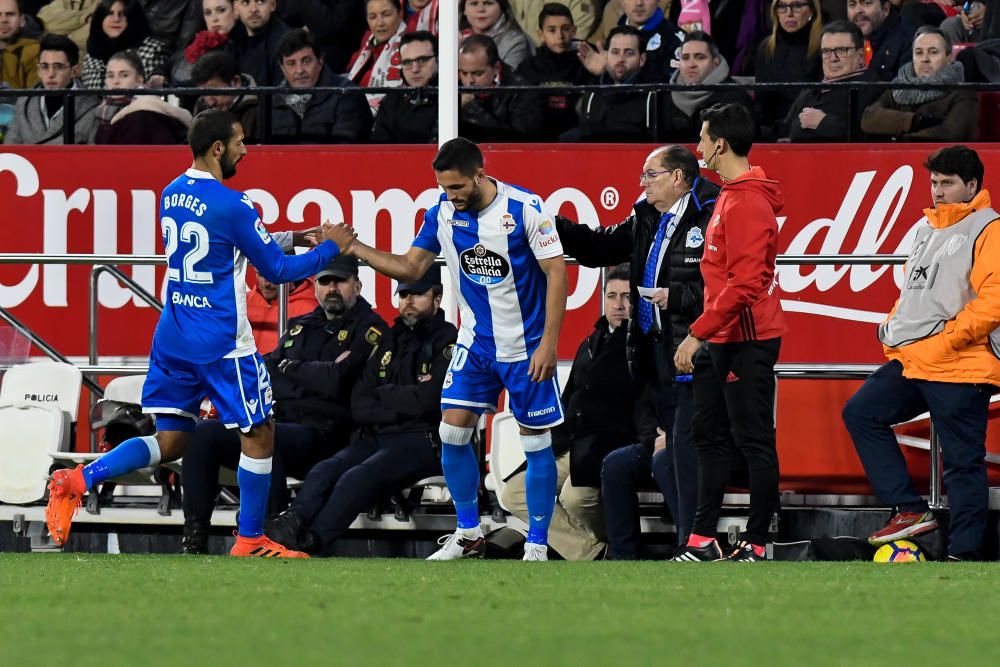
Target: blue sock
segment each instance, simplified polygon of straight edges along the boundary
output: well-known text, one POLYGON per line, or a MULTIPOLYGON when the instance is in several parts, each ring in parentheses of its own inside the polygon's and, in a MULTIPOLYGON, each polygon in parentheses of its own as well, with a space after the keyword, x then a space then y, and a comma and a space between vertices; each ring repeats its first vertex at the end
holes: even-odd
POLYGON ((258 459, 250 458, 245 454, 241 454, 237 472, 237 476, 240 492, 240 512, 238 530, 238 536, 253 538, 263 535, 264 531, 264 524, 270 484, 272 465, 272 458, 258 459))
MULTIPOLYGON (((547 446, 539 450, 525 452, 527 460, 527 470, 525 480, 527 505, 529 516, 529 530, 526 541, 533 544, 545 545, 554 507, 556 494, 557 472, 555 460, 551 447, 547 446)), ((522 443, 527 438, 522 435, 522 443)), ((546 437, 544 436, 528 436, 532 437, 546 437)))
POLYGON ((441 462, 444 475, 456 509, 459 528, 472 529, 480 527, 480 518, 478 508, 478 490, 480 479, 478 462, 472 444, 457 445, 453 444, 443 444, 441 462))
POLYGON ((84 467, 82 471, 88 490, 107 480, 138 469, 158 464, 160 460, 160 450, 155 435, 131 438, 122 442, 116 447, 96 460, 84 467))

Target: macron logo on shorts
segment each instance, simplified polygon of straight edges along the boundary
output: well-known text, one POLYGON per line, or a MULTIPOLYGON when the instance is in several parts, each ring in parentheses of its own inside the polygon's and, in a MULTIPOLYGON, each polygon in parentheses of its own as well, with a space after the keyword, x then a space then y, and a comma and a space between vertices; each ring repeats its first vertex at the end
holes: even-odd
POLYGON ((550 406, 540 410, 528 411, 528 417, 531 418, 544 416, 548 414, 554 413, 558 410, 556 406, 550 406))

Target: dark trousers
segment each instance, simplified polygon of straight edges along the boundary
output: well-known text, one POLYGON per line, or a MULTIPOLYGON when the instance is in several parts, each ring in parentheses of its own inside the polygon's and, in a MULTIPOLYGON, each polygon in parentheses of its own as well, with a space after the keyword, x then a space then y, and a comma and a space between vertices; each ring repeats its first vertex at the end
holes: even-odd
MULTIPOLYGON (((182 479, 184 516, 186 520, 210 521, 220 487, 218 481, 220 467, 236 470, 242 449, 238 429, 228 429, 216 419, 199 422, 183 460, 182 479)), ((275 445, 268 508, 269 514, 279 513, 288 506, 289 498, 286 477, 304 478, 314 465, 330 456, 338 444, 330 441, 324 432, 312 427, 288 423, 275 423, 275 445)))
POLYGON ((609 555, 616 560, 638 560, 641 533, 637 492, 647 486, 652 477, 665 496, 672 460, 668 449, 662 450, 653 455, 646 445, 638 443, 612 450, 605 458, 602 465, 601 488, 609 550, 609 555))
MULTIPOLYGON (((662 472, 662 480, 657 476, 657 481, 663 493, 677 530, 678 544, 684 544, 692 530, 698 503, 698 454, 694 444, 692 426, 694 407, 692 383, 677 383, 674 389, 675 403, 672 433, 666 452, 665 468, 662 472)), ((654 478, 657 472, 654 465, 654 478)))
POLYGON ((938 382, 903 378, 901 363, 894 360, 884 365, 867 379, 845 406, 842 415, 867 475, 880 501, 908 512, 925 512, 929 506, 915 489, 892 427, 928 410, 940 439, 944 473, 950 507, 949 554, 961 557, 975 557, 981 549, 987 524, 988 502, 988 485, 985 458, 985 444, 990 388, 982 385, 938 382))
POLYGON ((699 462, 699 503, 692 532, 706 537, 715 535, 723 499, 733 465, 734 447, 746 460, 749 479, 750 503, 748 523, 743 539, 760 546, 766 543, 771 516, 778 506, 779 470, 775 438, 775 382, 774 369, 780 349, 780 338, 767 340, 717 344, 707 343, 695 359, 693 386, 693 434, 699 462))
POLYGON ((304 524, 318 539, 321 553, 327 555, 332 551, 335 541, 342 536, 360 513, 365 511, 381 499, 423 478, 441 475, 441 464, 432 442, 426 433, 384 434, 376 438, 364 438, 355 441, 332 457, 316 465, 309 473, 291 508, 304 519, 304 524))

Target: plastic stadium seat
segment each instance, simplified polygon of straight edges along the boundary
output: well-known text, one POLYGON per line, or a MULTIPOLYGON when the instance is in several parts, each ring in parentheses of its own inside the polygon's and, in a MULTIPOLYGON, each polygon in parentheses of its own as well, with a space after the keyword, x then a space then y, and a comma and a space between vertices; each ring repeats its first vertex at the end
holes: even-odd
POLYGON ((520 441, 519 426, 511 413, 503 413, 495 416, 492 422, 491 429, 490 473, 492 483, 498 498, 502 497, 503 488, 505 484, 504 480, 526 461, 524 451, 520 441))
POLYGON ((76 420, 82 384, 82 374, 76 367, 69 364, 45 362, 20 365, 9 369, 0 385, 0 433, 5 434, 0 440, 0 501, 12 503, 31 503, 44 497, 46 480, 51 464, 50 454, 51 450, 64 451, 69 450, 72 425, 76 420))

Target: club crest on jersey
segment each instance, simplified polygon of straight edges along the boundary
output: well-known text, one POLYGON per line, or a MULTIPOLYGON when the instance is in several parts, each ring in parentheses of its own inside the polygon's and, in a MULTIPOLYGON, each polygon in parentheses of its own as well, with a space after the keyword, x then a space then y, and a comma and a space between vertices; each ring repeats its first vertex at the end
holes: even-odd
POLYGON ((477 284, 485 286, 499 284, 510 274, 511 267, 507 260, 499 254, 489 250, 482 244, 478 244, 472 248, 466 250, 460 254, 460 263, 463 274, 466 278, 477 284))
POLYGON ((511 214, 507 213, 502 216, 501 222, 501 226, 503 230, 506 234, 512 233, 516 227, 516 223, 513 218, 511 214))
POLYGON ((272 240, 270 235, 265 228, 261 220, 258 219, 255 224, 255 229, 257 233, 261 239, 265 244, 269 244, 272 240))
POLYGON ((685 247, 692 248, 696 248, 701 247, 704 242, 704 237, 699 227, 694 227, 688 231, 685 247))

